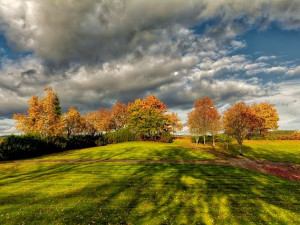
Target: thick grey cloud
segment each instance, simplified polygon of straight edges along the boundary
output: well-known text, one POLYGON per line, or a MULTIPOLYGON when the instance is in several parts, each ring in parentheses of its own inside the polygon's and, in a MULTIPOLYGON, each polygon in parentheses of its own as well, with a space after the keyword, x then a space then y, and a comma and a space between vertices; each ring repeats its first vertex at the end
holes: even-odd
MULTIPOLYGON (((144 0, 89 0, 83 1, 71 0, 67 1, 55 0, 0 0, 0 32, 4 34, 10 47, 23 52, 32 53, 15 61, 5 56, 5 50, 0 50, 1 57, 0 82, 0 115, 8 117, 17 112, 25 112, 31 95, 42 95, 44 86, 51 86, 59 94, 64 108, 73 105, 84 111, 93 110, 101 106, 109 106, 117 100, 126 102, 154 93, 170 107, 177 110, 183 116, 197 98, 205 95, 213 98, 221 108, 225 105, 236 101, 278 96, 282 90, 272 80, 273 76, 289 77, 296 79, 299 71, 298 65, 276 64, 277 56, 260 56, 255 60, 245 55, 234 54, 248 44, 236 37, 249 29, 266 29, 271 23, 275 23, 283 29, 300 29, 300 0, 272 0, 250 1, 228 0, 189 0, 185 1, 179 0, 152 1, 144 0), (207 23, 202 34, 193 31, 193 26, 200 26, 207 23), (270 77, 268 82, 259 77, 260 73, 270 77)), ((5 125, 0 125, 6 131, 10 129, 5 125)))
POLYGON ((126 1, 118 0, 92 0, 80 1, 72 0, 68 1, 52 0, 1 0, 0 8, 1 27, 12 46, 23 51, 33 51, 37 56, 42 58, 50 72, 68 68, 79 63, 93 64, 119 58, 131 52, 136 52, 140 49, 149 48, 153 43, 157 43, 165 32, 170 36, 174 35, 174 27, 179 26, 189 27, 213 19, 217 19, 216 24, 206 28, 207 35, 221 42, 231 40, 252 26, 267 27, 269 23, 276 22, 285 29, 300 29, 300 2, 296 0, 268 0, 256 1, 220 0, 215 1, 205 0, 191 0, 183 1, 179 0, 151 1, 130 0, 126 1))

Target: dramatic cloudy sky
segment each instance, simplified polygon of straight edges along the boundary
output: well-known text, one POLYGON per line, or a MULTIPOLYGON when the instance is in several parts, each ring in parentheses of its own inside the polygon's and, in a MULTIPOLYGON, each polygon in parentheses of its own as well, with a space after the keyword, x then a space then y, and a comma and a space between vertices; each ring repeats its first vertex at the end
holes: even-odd
POLYGON ((0 135, 16 132, 11 117, 13 113, 27 111, 29 96, 36 95, 42 96, 44 87, 51 86, 59 94, 63 108, 73 105, 83 112, 96 109, 101 106, 111 106, 116 100, 126 102, 152 94, 157 96, 166 103, 170 111, 176 111, 185 122, 187 112, 191 109, 194 101, 199 97, 208 96, 214 99, 221 112, 231 104, 238 101, 245 101, 249 103, 267 101, 275 104, 280 117, 280 129, 300 129, 300 0, 167 0, 39 0, 0 0, 0 135))

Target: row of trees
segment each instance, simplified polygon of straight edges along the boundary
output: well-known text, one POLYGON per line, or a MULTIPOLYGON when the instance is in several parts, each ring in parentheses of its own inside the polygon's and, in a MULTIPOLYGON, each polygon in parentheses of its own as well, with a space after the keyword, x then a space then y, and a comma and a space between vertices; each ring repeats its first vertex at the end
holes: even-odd
POLYGON ((188 125, 191 133, 195 134, 199 141, 199 136, 203 136, 203 144, 205 145, 206 135, 211 133, 213 142, 213 148, 215 145, 215 137, 222 129, 225 134, 229 135, 235 138, 239 145, 240 152, 242 155, 242 146, 243 140, 250 137, 255 134, 266 135, 269 130, 274 130, 278 129, 278 124, 279 118, 273 104, 265 103, 254 103, 253 105, 249 106, 242 102, 234 104, 225 112, 222 119, 213 101, 213 100, 207 97, 204 97, 197 100, 194 104, 194 108, 188 115, 188 125))
MULTIPOLYGON (((58 95, 50 88, 45 88, 46 96, 40 99, 36 96, 32 97, 29 102, 28 114, 16 114, 13 116, 17 124, 18 129, 27 134, 37 134, 42 137, 57 136, 94 135, 116 131, 127 128, 141 139, 146 140, 159 140, 162 134, 179 131, 183 128, 179 120, 178 115, 174 113, 168 114, 166 105, 154 96, 149 96, 144 99, 137 99, 133 102, 127 105, 123 103, 116 102, 112 108, 101 108, 98 110, 81 115, 79 111, 71 106, 67 113, 62 113, 58 95)), ((240 151, 242 154, 242 144, 244 139, 255 134, 265 135, 270 130, 274 130, 278 128, 278 122, 279 118, 273 104, 265 103, 256 103, 250 106, 246 105, 244 102, 236 103, 224 113, 223 117, 220 115, 212 99, 207 97, 204 97, 197 100, 194 104, 194 109, 189 113, 187 122, 190 132, 196 136, 197 144, 201 135, 203 138, 203 144, 206 145, 206 137, 209 133, 212 137, 213 147, 215 147, 215 138, 217 134, 223 130, 225 134, 232 136, 236 139, 240 147, 240 151)))
POLYGON ((175 132, 183 128, 176 113, 168 114, 166 105, 154 96, 149 96, 144 99, 136 99, 133 103, 125 104, 117 102, 112 108, 101 108, 97 111, 90 112, 83 115, 71 105, 67 113, 62 114, 58 95, 50 88, 45 88, 46 96, 40 99, 36 96, 32 97, 29 102, 28 114, 17 114, 13 115, 18 129, 27 134, 37 134, 43 137, 54 136, 70 136, 86 134, 87 135, 93 135, 115 131, 119 130, 126 127, 135 134, 138 134, 142 139, 149 140, 157 140, 165 132, 175 132))

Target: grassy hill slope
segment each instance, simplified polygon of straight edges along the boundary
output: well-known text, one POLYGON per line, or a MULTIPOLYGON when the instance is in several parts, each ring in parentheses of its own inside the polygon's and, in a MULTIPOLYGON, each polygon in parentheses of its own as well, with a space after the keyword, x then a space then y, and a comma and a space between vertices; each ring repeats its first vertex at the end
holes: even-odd
POLYGON ((84 159, 88 158, 119 159, 213 159, 214 156, 206 152, 170 144, 133 142, 67 152, 53 155, 45 156, 30 162, 25 160, 17 162, 0 164, 0 224, 115 224, 193 224, 197 223, 212 224, 239 224, 243 223, 268 224, 280 223, 285 224, 300 224, 300 183, 286 180, 273 176, 250 170, 230 166, 165 163, 157 164, 150 163, 100 162, 37 162, 42 159, 84 159))

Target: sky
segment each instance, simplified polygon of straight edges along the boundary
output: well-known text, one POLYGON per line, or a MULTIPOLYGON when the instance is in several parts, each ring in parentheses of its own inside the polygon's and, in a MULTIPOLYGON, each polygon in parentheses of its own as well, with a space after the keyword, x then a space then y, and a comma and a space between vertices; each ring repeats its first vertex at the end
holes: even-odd
POLYGON ((280 117, 279 129, 300 129, 300 1, 296 0, 183 0, 87 0, 83 1, 71 0, 0 0, 0 135, 6 135, 17 132, 12 117, 13 113, 25 113, 28 108, 28 101, 32 95, 43 96, 43 87, 52 87, 59 96, 64 111, 72 105, 83 113, 103 107, 110 107, 116 102, 130 102, 137 98, 143 98, 150 94, 155 95, 165 103, 171 112, 177 112, 185 124, 188 112, 192 110, 193 102, 203 96, 211 97, 215 102, 220 112, 224 112, 231 104, 241 101, 251 104, 255 102, 268 102, 274 104, 280 117))

